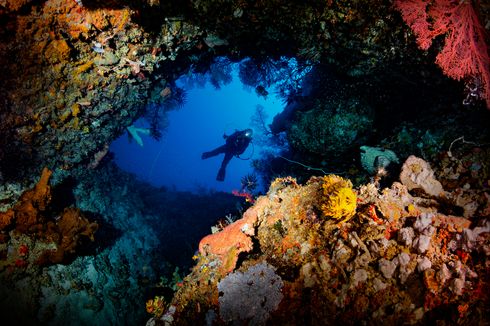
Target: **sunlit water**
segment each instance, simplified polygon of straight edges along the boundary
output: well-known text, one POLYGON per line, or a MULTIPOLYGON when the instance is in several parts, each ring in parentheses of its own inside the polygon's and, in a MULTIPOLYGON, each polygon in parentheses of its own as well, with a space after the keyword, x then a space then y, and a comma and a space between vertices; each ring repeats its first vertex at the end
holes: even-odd
POLYGON ((261 132, 251 124, 251 118, 255 111, 257 105, 263 105, 269 118, 264 123, 270 123, 274 115, 281 111, 283 105, 280 99, 271 94, 266 99, 258 96, 254 90, 245 89, 234 70, 233 81, 218 90, 208 84, 203 88, 187 88, 187 102, 181 109, 169 112, 169 127, 164 133, 161 141, 156 141, 148 136, 143 136, 144 147, 139 146, 135 141, 130 142, 125 134, 111 144, 111 150, 116 154, 116 162, 122 169, 134 173, 141 179, 147 181, 155 186, 165 186, 172 189, 190 191, 215 190, 229 192, 235 189, 240 189, 240 180, 244 175, 253 172, 251 166, 252 159, 257 158, 262 148, 253 142, 241 157, 232 159, 227 168, 226 178, 224 182, 217 182, 215 178, 224 155, 217 156, 206 160, 201 160, 202 152, 211 150, 224 144, 223 133, 230 134, 236 129, 241 130, 249 127, 255 129, 255 133, 261 132))

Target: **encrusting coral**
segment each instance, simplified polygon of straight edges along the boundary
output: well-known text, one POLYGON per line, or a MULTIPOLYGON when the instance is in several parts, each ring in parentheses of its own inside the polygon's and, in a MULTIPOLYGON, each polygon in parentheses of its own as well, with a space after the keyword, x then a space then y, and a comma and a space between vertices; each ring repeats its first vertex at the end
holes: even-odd
POLYGON ((220 232, 206 236, 200 241, 199 248, 200 255, 205 255, 209 254, 218 257, 222 263, 221 267, 223 272, 231 272, 235 267, 240 253, 252 250, 253 244, 251 238, 251 236, 255 235, 255 224, 257 220, 257 212, 253 209, 249 209, 244 215, 242 219, 231 224, 226 227, 220 232))
POLYGON ((51 199, 51 190, 49 184, 49 179, 52 173, 49 169, 44 168, 39 181, 34 188, 23 193, 14 207, 6 212, 0 212, 0 231, 7 231, 13 227, 18 231, 22 233, 34 233, 44 221, 42 220, 43 216, 39 212, 45 211, 47 206, 51 199))
MULTIPOLYGON (((247 297, 268 302, 266 297, 281 289, 279 295, 272 295, 281 302, 261 314, 260 324, 316 325, 335 324, 358 324, 361 320, 371 324, 424 324, 438 321, 468 325, 485 321, 488 315, 489 297, 484 289, 489 286, 490 224, 488 216, 489 195, 474 189, 473 200, 487 204, 478 206, 471 217, 458 216, 443 209, 449 205, 458 206, 456 191, 446 191, 445 196, 437 197, 424 192, 410 192, 408 187, 421 188, 416 178, 408 184, 396 182, 390 187, 381 191, 372 183, 362 186, 354 191, 349 181, 337 176, 313 177, 304 185, 299 185, 292 177, 275 180, 266 195, 258 198, 254 206, 245 213, 243 220, 238 220, 221 231, 203 239, 196 266, 185 279, 160 320, 173 325, 194 323, 257 322, 255 315, 245 314, 233 308, 228 292, 247 293, 247 297), (261 275, 272 274, 260 289, 254 286, 262 281, 250 276, 259 265, 266 269, 261 275)), ((411 168, 411 164, 405 164, 402 174, 406 175, 411 168)), ((254 303, 250 302, 241 309, 253 308, 254 303)), ((156 319, 150 319, 148 325, 156 324, 156 319)))
POLYGON ((78 208, 70 207, 65 208, 60 214, 55 216, 50 206, 52 198, 51 187, 48 182, 52 173, 49 169, 44 168, 38 183, 31 189, 24 192, 14 206, 5 212, 0 212, 0 252, 2 252, 0 263, 0 271, 7 267, 28 267, 32 265, 43 265, 63 262, 68 256, 74 253, 82 238, 85 237, 94 242, 94 234, 98 227, 97 223, 89 221, 78 208), (17 253, 8 249, 13 247, 18 247, 17 253))

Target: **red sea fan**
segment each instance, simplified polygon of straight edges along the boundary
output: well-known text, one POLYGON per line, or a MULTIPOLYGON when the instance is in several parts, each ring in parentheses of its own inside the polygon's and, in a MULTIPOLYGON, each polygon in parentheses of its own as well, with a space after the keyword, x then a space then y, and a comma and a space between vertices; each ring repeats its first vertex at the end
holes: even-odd
POLYGON ((430 25, 428 21, 428 16, 426 11, 428 5, 428 1, 422 0, 397 0, 393 3, 396 9, 401 12, 403 19, 407 25, 411 28, 415 35, 417 39, 417 43, 420 48, 424 50, 428 49, 432 43, 433 37, 430 32, 430 25))
MULTIPOLYGON (((447 30, 448 34, 443 48, 436 58, 436 62, 443 70, 446 75, 458 80, 465 77, 480 75, 485 86, 487 103, 490 105, 490 78, 488 49, 485 40, 485 33, 471 4, 464 2, 451 9, 451 14, 448 19, 447 30)), ((439 15, 444 16, 444 11, 439 15)), ((442 0, 437 1, 442 3, 442 0)))
POLYGON ((410 27, 417 38, 417 43, 421 49, 425 50, 429 48, 434 38, 440 35, 446 35, 444 46, 437 56, 436 61, 446 75, 457 80, 465 78, 479 78, 482 85, 482 96, 486 101, 490 110, 490 61, 488 53, 488 48, 485 42, 485 32, 470 1, 438 0, 431 1, 419 0, 396 0, 394 4, 395 8, 400 11, 404 20, 410 27))

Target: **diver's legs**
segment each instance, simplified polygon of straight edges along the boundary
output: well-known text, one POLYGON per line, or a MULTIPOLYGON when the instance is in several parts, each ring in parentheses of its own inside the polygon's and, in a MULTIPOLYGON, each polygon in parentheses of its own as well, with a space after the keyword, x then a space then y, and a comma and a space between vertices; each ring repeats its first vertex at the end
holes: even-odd
POLYGON ((217 175, 216 180, 219 181, 224 181, 225 177, 226 169, 226 167, 231 159, 233 158, 233 154, 228 152, 226 152, 224 157, 220 168, 217 175))
POLYGON ((206 159, 210 157, 212 157, 225 152, 226 150, 226 145, 223 145, 213 150, 208 152, 204 152, 201 157, 202 159, 206 159))

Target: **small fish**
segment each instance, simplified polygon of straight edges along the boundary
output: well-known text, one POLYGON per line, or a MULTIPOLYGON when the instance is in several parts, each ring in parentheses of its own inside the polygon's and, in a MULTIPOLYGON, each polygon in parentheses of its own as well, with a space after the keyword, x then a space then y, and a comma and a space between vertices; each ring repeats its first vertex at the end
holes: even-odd
POLYGON ((92 50, 96 52, 97 53, 101 53, 101 54, 105 52, 105 50, 103 48, 102 44, 98 42, 94 42, 94 45, 92 46, 92 50))

